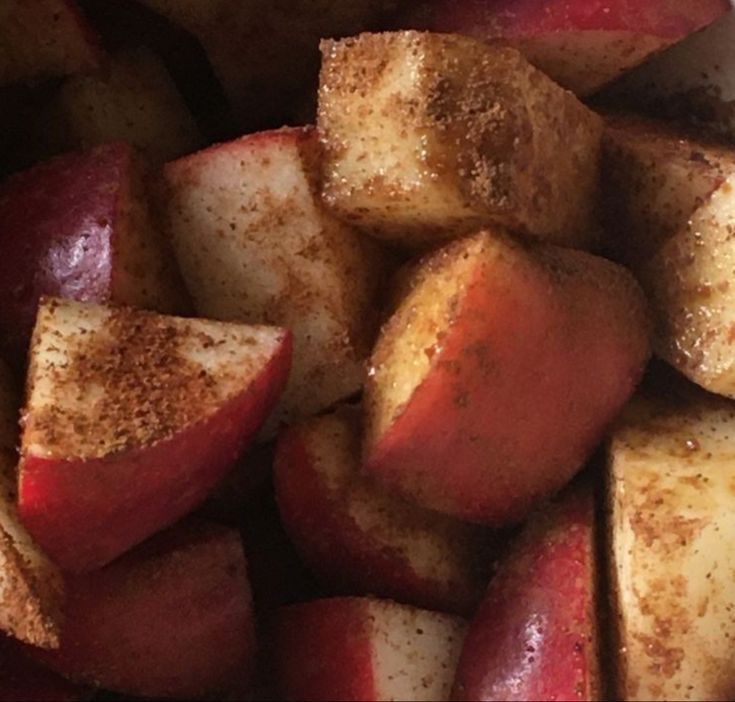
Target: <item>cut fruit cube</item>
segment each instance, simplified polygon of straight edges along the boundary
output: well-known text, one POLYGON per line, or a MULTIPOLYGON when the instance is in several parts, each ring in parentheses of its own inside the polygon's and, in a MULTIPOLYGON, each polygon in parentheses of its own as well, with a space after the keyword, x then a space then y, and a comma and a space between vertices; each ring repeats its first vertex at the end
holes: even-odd
POLYGON ((32 344, 19 477, 19 511, 24 524, 49 555, 66 570, 78 571, 98 568, 199 505, 226 474, 254 437, 278 400, 288 376, 290 360, 290 333, 282 329, 161 316, 143 311, 51 299, 41 305, 32 344))
POLYGON ((276 661, 277 682, 282 699, 312 701, 341 700, 345 701, 372 700, 436 701, 448 699, 466 627, 462 620, 448 615, 417 609, 389 601, 366 598, 334 598, 283 608, 277 613, 273 650, 276 661))
POLYGON ((613 246, 631 266, 651 301, 655 324, 654 349, 658 355, 690 379, 710 391, 735 398, 735 355, 731 346, 735 327, 735 289, 731 289, 732 272, 735 268, 735 243, 731 235, 735 228, 735 150, 685 139, 675 132, 655 128, 614 124, 608 132, 606 150, 606 196, 613 246))
POLYGON ((45 114, 41 116, 41 137, 50 143, 48 147, 57 153, 79 149, 85 149, 109 142, 123 140, 135 146, 153 163, 162 163, 197 149, 202 144, 202 138, 188 108, 160 59, 152 51, 137 49, 113 56, 98 72, 69 78, 56 92, 45 114))
POLYGON ((68 602, 59 650, 35 653, 49 667, 69 678, 120 693, 155 698, 192 699, 242 699, 251 682, 255 652, 255 624, 245 557, 237 530, 198 522, 182 524, 155 537, 114 563, 93 573, 68 578, 68 602))
POLYGON ((499 224, 549 242, 584 248, 593 245, 597 231, 593 218, 597 194, 601 120, 573 96, 532 67, 515 49, 489 46, 464 36, 409 32, 366 34, 345 40, 323 42, 318 125, 325 148, 322 195, 325 202, 339 217, 404 246, 421 246, 489 224, 499 224))
MULTIPOLYGON (((9 372, 0 362, 0 630, 22 641, 41 647, 55 647, 58 643, 63 587, 61 574, 34 542, 20 522, 16 505, 16 479, 19 403, 9 372)), ((0 668, 4 656, 0 651, 0 668)))
POLYGON ((387 492, 360 472, 360 421, 358 409, 345 407, 334 413, 288 428, 279 437, 274 468, 277 498, 283 523, 306 563, 336 592, 343 594, 375 594, 426 608, 462 614, 471 613, 480 601, 490 575, 491 540, 487 531, 425 510, 387 492))
POLYGON ((167 220, 174 248, 198 313, 209 318, 281 325, 294 331, 294 368, 277 420, 289 421, 321 411, 359 391, 364 377, 363 365, 373 341, 377 318, 373 300, 384 273, 383 259, 375 245, 324 211, 316 194, 319 148, 313 128, 264 132, 222 144, 165 166, 167 220))
POLYGON ((599 666, 593 490, 587 480, 571 487, 535 514, 499 565, 482 605, 470 625, 458 667, 453 692, 454 700, 596 700, 602 698, 599 666))
POLYGON ((0 259, 0 295, 4 301, 0 309, 1 344, 11 360, 24 359, 41 295, 49 295, 99 302, 112 302, 150 308, 163 312, 177 312, 186 310, 187 298, 178 277, 173 257, 153 224, 146 199, 145 166, 136 157, 130 146, 123 143, 113 143, 85 152, 64 155, 10 177, 0 187, 0 246, 5 254, 0 259))
POLYGON ((612 439, 609 450, 609 503, 610 517, 611 591, 616 627, 616 699, 641 700, 728 700, 735 689, 731 650, 734 627, 732 574, 735 569, 735 492, 735 432, 735 404, 690 387, 678 396, 669 392, 656 398, 642 396, 630 405, 612 439))
POLYGON ((388 487, 426 507, 470 521, 499 526, 523 519, 535 502, 556 492, 583 466, 635 388, 649 357, 649 327, 645 298, 630 272, 607 260, 583 252, 542 245, 522 245, 500 232, 485 231, 451 243, 428 257, 414 275, 413 288, 383 329, 373 354, 365 394, 364 466, 368 473, 388 487))
POLYGON ((74 0, 4 0, 0 9, 0 85, 38 80, 92 70, 97 67, 102 54, 98 39, 82 15, 74 0))
POLYGON ((562 85, 581 95, 591 94, 656 53, 698 31, 729 11, 731 5, 725 0, 578 0, 431 0, 417 14, 423 28, 469 35, 485 41, 506 41, 520 50, 529 61, 562 85))

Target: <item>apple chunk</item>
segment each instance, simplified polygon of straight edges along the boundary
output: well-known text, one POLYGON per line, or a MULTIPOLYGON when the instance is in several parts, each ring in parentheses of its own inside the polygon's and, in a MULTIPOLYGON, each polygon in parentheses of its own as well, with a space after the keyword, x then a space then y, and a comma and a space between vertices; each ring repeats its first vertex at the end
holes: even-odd
POLYGON ((735 259, 735 243, 732 234, 735 224, 735 150, 684 138, 678 132, 654 126, 613 122, 606 137, 605 191, 612 247, 630 265, 650 299, 655 323, 654 346, 656 353, 691 380, 712 392, 735 398, 735 356, 732 345, 735 322, 735 291, 731 280, 735 259))
POLYGON ((505 41, 516 47, 535 65, 562 85, 581 95, 588 95, 642 62, 651 55, 681 40, 711 23, 728 12, 730 6, 727 0, 559 0, 429 0, 415 16, 424 27, 437 31, 465 34, 487 41, 505 41))
POLYGON ((0 85, 67 75, 96 68, 102 54, 97 38, 83 16, 74 0, 4 0, 0 9, 0 85))
POLYGON ((165 210, 173 245, 198 313, 209 318, 283 325, 294 333, 294 368, 278 417, 288 421, 318 412, 359 391, 363 381, 363 365, 373 342, 376 320, 374 296, 382 281, 384 262, 377 245, 361 236, 323 210, 317 194, 319 147, 314 129, 285 129, 254 134, 175 161, 165 166, 165 210))
POLYGON ((159 164, 192 151, 201 146, 202 138, 187 106, 161 60, 152 51, 138 49, 113 55, 98 72, 70 77, 54 93, 47 107, 40 116, 39 135, 55 153, 93 146, 122 139, 135 146, 153 163, 159 164))
POLYGON ((245 557, 237 530, 195 522, 180 525, 160 534, 107 567, 93 573, 69 577, 65 621, 59 650, 35 653, 41 661, 68 678, 118 692, 154 698, 194 699, 241 698, 251 680, 255 651, 255 627, 245 557))
POLYGON ((325 582, 344 594, 374 594, 433 609, 467 614, 478 604, 489 578, 490 540, 486 531, 422 509, 384 491, 360 472, 360 420, 355 408, 341 408, 337 413, 316 418, 285 430, 279 438, 274 469, 277 499, 284 525, 304 559, 325 582))
POLYGON ((273 645, 279 691, 282 699, 314 701, 342 700, 346 701, 371 700, 439 701, 448 699, 455 669, 465 632, 465 622, 449 615, 417 609, 389 601, 366 598, 334 598, 286 607, 277 612, 273 645))
POLYGON ((0 362, 0 629, 25 642, 42 647, 57 646, 61 618, 62 584, 61 574, 33 541, 19 520, 16 504, 17 481, 16 477, 19 403, 8 370, 0 362))
POLYGON ((645 300, 634 278, 622 267, 587 253, 549 246, 522 245, 499 232, 486 231, 454 242, 428 257, 416 272, 411 291, 384 327, 373 354, 365 394, 366 437, 364 443, 365 469, 382 483, 427 507, 471 521, 499 525, 522 519, 535 502, 561 488, 583 465, 637 385, 649 355, 649 330, 645 300))
POLYGON ((609 491, 612 604, 616 619, 617 641, 616 699, 634 700, 730 700, 735 692, 733 592, 735 513, 735 433, 735 404, 691 387, 675 395, 638 397, 627 410, 612 439, 609 450, 609 491))
POLYGON ((32 344, 19 474, 19 509, 24 524, 53 559, 66 570, 75 571, 97 568, 197 506, 227 473, 255 435, 275 405, 286 382, 290 361, 290 333, 278 328, 240 325, 163 316, 143 311, 51 299, 41 305, 32 344))
POLYGON ((156 309, 163 312, 178 312, 187 305, 171 255, 152 223, 145 195, 145 167, 127 144, 113 143, 87 152, 64 155, 11 177, 0 185, 0 246, 4 253, 0 260, 0 329, 2 333, 0 344, 14 360, 26 354, 40 296, 48 295, 100 302, 112 302, 156 309))
POLYGON ((339 41, 323 41, 318 125, 325 148, 322 195, 325 202, 340 217, 402 246, 417 247, 474 230, 485 224, 499 224, 551 243, 585 248, 593 245, 596 231, 592 219, 596 199, 602 122, 594 113, 528 63, 515 49, 491 47, 467 37, 407 31, 364 35, 339 41))
POLYGON ((534 515, 500 564, 482 604, 468 630, 454 683, 453 700, 599 700, 601 691, 598 654, 593 491, 589 482, 585 481, 570 488, 534 515))

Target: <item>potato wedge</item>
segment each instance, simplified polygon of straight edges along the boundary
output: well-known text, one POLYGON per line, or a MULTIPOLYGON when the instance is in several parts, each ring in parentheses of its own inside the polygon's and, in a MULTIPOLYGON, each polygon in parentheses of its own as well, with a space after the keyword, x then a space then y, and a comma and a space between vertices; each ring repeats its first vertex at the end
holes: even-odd
POLYGON ((599 145, 602 129, 600 119, 569 93, 538 72, 513 48, 493 48, 467 37, 407 31, 364 35, 340 41, 323 42, 318 124, 325 149, 322 198, 338 216, 404 246, 422 246, 493 222, 550 242, 584 248, 592 245, 596 232, 591 216, 596 205, 599 145))
POLYGON ((735 657, 731 643, 735 630, 733 613, 735 560, 735 492, 734 436, 735 404, 696 390, 683 397, 637 398, 627 410, 613 436, 609 450, 609 502, 613 592, 612 599, 618 637, 616 691, 619 700, 728 700, 735 691, 735 657))

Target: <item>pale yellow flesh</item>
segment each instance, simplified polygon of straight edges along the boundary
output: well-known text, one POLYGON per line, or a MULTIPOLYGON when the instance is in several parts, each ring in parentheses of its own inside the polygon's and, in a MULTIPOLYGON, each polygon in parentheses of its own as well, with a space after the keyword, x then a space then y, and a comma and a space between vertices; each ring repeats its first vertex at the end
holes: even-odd
POLYGON ((26 455, 62 458, 98 458, 126 449, 144 446, 165 439, 210 416, 230 399, 245 391, 264 368, 283 339, 281 328, 230 324, 198 319, 187 319, 62 300, 48 300, 40 308, 32 342, 22 449, 26 455))
POLYGON ((313 414, 358 391, 364 376, 363 364, 372 339, 373 291, 381 284, 383 275, 380 257, 372 244, 322 210, 312 186, 316 142, 293 132, 277 132, 217 147, 172 165, 168 170, 167 218, 176 254, 199 314, 210 318, 282 325, 294 331, 294 362, 292 375, 277 418, 289 420, 313 414))
POLYGON ((72 77, 61 86, 47 112, 41 115, 44 137, 57 140, 54 146, 61 150, 88 148, 111 141, 125 140, 138 148, 155 163, 161 163, 195 150, 203 141, 191 114, 161 60, 153 53, 142 48, 113 56, 102 71, 72 77))
POLYGON ((670 400, 637 400, 626 414, 610 445, 610 488, 613 601, 619 637, 617 693, 622 700, 674 700, 731 699, 735 689, 735 650, 731 644, 735 631, 735 539, 735 406, 727 401, 701 394, 689 404, 678 406, 670 400))
POLYGON ((386 601, 371 601, 368 606, 372 621, 370 636, 372 647, 373 672, 378 700, 393 701, 441 701, 449 699, 454 676, 466 630, 466 624, 459 618, 409 607, 386 601))

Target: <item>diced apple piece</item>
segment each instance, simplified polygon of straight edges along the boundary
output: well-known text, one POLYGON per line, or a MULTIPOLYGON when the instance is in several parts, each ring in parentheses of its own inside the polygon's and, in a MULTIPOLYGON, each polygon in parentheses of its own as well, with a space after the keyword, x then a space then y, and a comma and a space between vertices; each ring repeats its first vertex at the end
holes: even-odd
MULTIPOLYGON (((43 647, 52 647, 58 644, 59 625, 61 620, 62 582, 61 575, 33 541, 21 523, 16 508, 16 477, 19 406, 20 402, 6 367, 0 363, 0 630, 28 643, 43 647)), ((0 651, 0 668, 2 665, 2 655, 0 651)))
MULTIPOLYGON (((655 58, 612 87, 605 99, 614 100, 639 110, 643 106, 653 108, 657 112, 678 117, 683 117, 714 129, 735 142, 735 54, 732 49, 735 32, 735 12, 731 11, 703 31, 695 34, 655 58)), ((700 4, 692 4, 691 8, 698 8, 700 4)))
POLYGON ((277 418, 289 421, 318 412, 357 392, 363 383, 363 364, 370 351, 377 319, 373 303, 374 293, 383 280, 383 262, 375 245, 332 217, 321 206, 317 194, 319 146, 313 128, 264 132, 219 145, 165 166, 167 220, 175 251, 198 313, 210 318, 282 325, 294 331, 294 370, 277 418))
POLYGON ((355 408, 342 408, 337 413, 320 417, 288 429, 279 437, 275 465, 276 492, 283 523, 307 564, 329 585, 342 594, 373 594, 428 608, 465 614, 472 612, 480 600, 490 575, 490 540, 486 531, 425 510, 386 492, 360 473, 360 420, 355 408))
POLYGON ((372 700, 436 701, 448 699, 456 666, 465 632, 465 623, 456 617, 413 608, 388 601, 365 598, 335 598, 287 607, 278 612, 273 646, 279 690, 282 699, 312 701, 341 700, 345 701, 372 700))
POLYGON ((72 77, 59 88, 41 119, 42 134, 50 143, 49 147, 57 153, 82 148, 87 148, 118 140, 127 141, 139 149, 154 163, 161 163, 195 150, 201 145, 202 138, 188 108, 160 59, 150 51, 138 49, 114 56, 101 70, 91 74, 72 77))
POLYGON ((592 245, 596 232, 592 219, 597 193, 599 149, 602 130, 601 120, 578 100, 535 69, 514 49, 491 47, 466 37, 414 32, 394 32, 323 42, 318 124, 325 148, 323 198, 333 211, 346 220, 372 230, 376 235, 411 247, 473 230, 484 224, 499 224, 551 242, 584 248, 592 245))
POLYGON ((611 248, 617 257, 635 269, 646 263, 662 244, 687 225, 694 211, 718 188, 735 168, 735 151, 717 144, 696 140, 670 126, 636 117, 609 117, 603 143, 603 211, 611 248))
POLYGON ((505 41, 516 47, 536 66, 562 85, 581 95, 592 93, 639 64, 651 55, 681 40, 706 26, 729 11, 731 5, 725 0, 561 0, 429 0, 416 16, 423 28, 472 36, 485 41, 505 41))
POLYGON ((600 700, 601 689, 598 653, 594 519, 594 503, 591 483, 585 481, 572 487, 533 516, 509 552, 499 565, 486 596, 469 628, 458 667, 453 693, 454 700, 600 700))
POLYGON ((153 225, 145 197, 144 167, 127 144, 113 143, 87 152, 64 155, 11 177, 0 186, 0 246, 4 254, 0 258, 0 325, 2 345, 13 359, 25 356, 40 297, 48 295, 100 302, 112 302, 156 309, 163 312, 178 312, 186 308, 186 300, 171 253, 153 225))
POLYGON ((93 695, 91 691, 69 682, 55 673, 48 670, 25 653, 17 642, 10 638, 0 635, 0 702, 74 702, 91 699, 93 695))
POLYGON ((622 267, 587 253, 543 245, 523 245, 498 232, 487 231, 453 242, 430 256, 416 273, 411 291, 385 326, 374 350, 365 393, 366 433, 363 456, 366 470, 384 484, 427 507, 470 521, 499 525, 522 519, 536 501, 559 490, 583 465, 635 388, 649 357, 649 331, 645 300, 634 278, 622 267))
POLYGON ((651 299, 655 322, 654 348, 656 353, 693 381, 713 392, 735 397, 735 354, 731 348, 735 326, 735 289, 731 289, 732 273, 735 269, 735 241, 731 238, 735 225, 735 151, 683 139, 677 134, 650 128, 613 126, 607 133, 606 181, 609 227, 622 258, 630 264, 651 299))
POLYGON ((290 334, 283 329, 168 317, 142 311, 52 299, 41 304, 32 343, 19 477, 19 509, 24 524, 45 550, 64 570, 81 571, 101 566, 197 506, 234 465, 277 402, 288 375, 290 359, 290 334))
POLYGON ((102 53, 97 38, 85 20, 74 0, 3 0, 0 10, 0 85, 67 75, 78 72, 92 70, 97 66, 102 53))
POLYGON ((195 699, 226 699, 237 692, 233 699, 242 699, 252 678, 255 650, 255 627, 245 557, 237 530, 196 522, 178 526, 155 537, 107 567, 93 573, 69 577, 65 622, 59 650, 37 653, 39 659, 66 677, 118 692, 154 698, 195 699))
POLYGON ((610 446, 610 484, 612 593, 617 626, 617 700, 728 700, 735 689, 735 674, 732 663, 733 613, 732 581, 735 570, 735 491, 735 463, 735 405, 699 391, 685 393, 683 397, 639 398, 626 412, 610 446))

